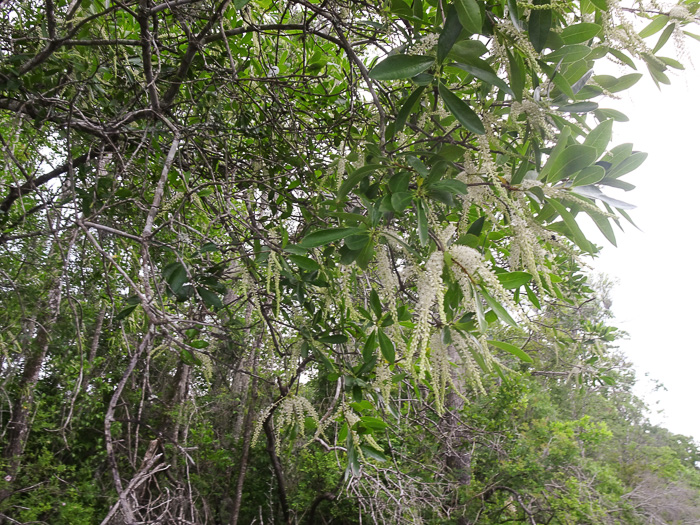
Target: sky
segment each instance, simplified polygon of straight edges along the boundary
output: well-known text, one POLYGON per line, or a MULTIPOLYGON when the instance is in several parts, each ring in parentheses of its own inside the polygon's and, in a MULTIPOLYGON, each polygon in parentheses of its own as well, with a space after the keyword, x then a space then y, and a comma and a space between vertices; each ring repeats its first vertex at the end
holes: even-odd
MULTIPOLYGON (((700 92, 700 42, 689 41, 686 50, 686 70, 670 76, 673 85, 657 88, 647 73, 621 100, 601 100, 601 107, 610 107, 621 111, 629 117, 629 123, 615 123, 612 145, 629 142, 637 149, 650 155, 641 167, 622 179, 638 186, 632 192, 612 195, 638 206, 629 213, 641 231, 624 222, 625 233, 616 232, 618 248, 613 247, 590 229, 592 240, 605 248, 593 263, 594 270, 618 280, 612 294, 615 325, 629 333, 629 338, 619 345, 635 366, 639 382, 637 392, 650 406, 650 420, 676 433, 693 436, 700 443, 700 92), (666 390, 654 391, 655 381, 661 382, 666 390)), ((673 55, 672 49, 663 54, 673 55)))

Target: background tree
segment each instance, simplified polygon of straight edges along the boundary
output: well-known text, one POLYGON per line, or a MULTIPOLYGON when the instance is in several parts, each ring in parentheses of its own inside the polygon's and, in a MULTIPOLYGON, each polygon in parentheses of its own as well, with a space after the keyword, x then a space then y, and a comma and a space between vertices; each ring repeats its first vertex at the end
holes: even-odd
POLYGON ((614 505, 585 455, 613 432, 586 410, 618 382, 604 357, 614 332, 586 308, 593 295, 580 271, 579 257, 598 251, 577 225, 578 214, 588 214, 610 242, 629 205, 608 196, 604 188, 633 189, 623 178, 646 159, 628 143, 611 147, 613 122, 627 117, 600 105, 606 96, 632 86, 642 74, 596 75, 596 61, 609 57, 632 69, 643 62, 656 83, 669 82, 665 70, 683 66, 659 54, 672 36, 678 43, 696 18, 697 1, 669 8, 622 7, 604 0, 524 3, 469 0, 372 3, 245 0, 109 3, 77 1, 9 2, 2 6, 0 101, 3 157, 1 215, 3 449, 0 512, 4 521, 67 523, 355 522, 536 521, 585 522, 628 515, 681 520, 695 512, 694 444, 651 445, 668 471, 629 467, 614 505), (671 515, 642 503, 659 487, 681 491, 687 506, 671 515), (575 390, 573 378, 604 388, 575 390), (650 19, 641 33, 632 25, 635 18, 650 19), (520 449, 526 465, 510 464, 520 449), (543 436, 556 437, 542 454, 543 436))

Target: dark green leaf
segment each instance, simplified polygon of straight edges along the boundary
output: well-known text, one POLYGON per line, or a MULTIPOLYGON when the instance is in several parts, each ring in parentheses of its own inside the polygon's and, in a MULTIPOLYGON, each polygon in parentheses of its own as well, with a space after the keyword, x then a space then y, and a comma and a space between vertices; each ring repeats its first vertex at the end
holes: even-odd
POLYGON ((481 10, 477 1, 475 0, 456 0, 455 5, 458 17, 461 24, 468 32, 477 34, 481 33, 483 22, 481 10))
POLYGON ((513 272, 503 273, 497 275, 498 279, 503 287, 506 289, 515 289, 527 283, 532 279, 532 275, 526 272, 520 271, 513 272))
POLYGON ((395 348, 393 343, 385 333, 380 329, 378 329, 378 338, 381 351, 382 354, 389 364, 394 364, 395 360, 395 348))
POLYGON ((566 148, 555 158, 547 162, 548 170, 548 174, 547 178, 548 182, 556 182, 568 177, 591 165, 598 157, 597 151, 593 147, 577 144, 566 148))
POLYGON ((138 304, 134 304, 136 305, 131 305, 124 308, 112 319, 115 321, 119 321, 126 318, 127 317, 137 308, 138 304))
POLYGON ((399 111, 394 126, 394 134, 398 134, 403 129, 408 118, 411 114, 416 104, 419 100, 426 87, 419 87, 407 98, 404 104, 399 111))
POLYGON ((413 198, 413 193, 409 192, 399 192, 391 195, 391 204, 393 208, 396 212, 401 212, 405 210, 410 204, 413 198))
POLYGON ((585 42, 598 35, 602 31, 602 27, 600 25, 593 23, 578 23, 564 28, 561 34, 561 38, 566 45, 582 43, 585 42))
POLYGON ((299 255, 287 255, 288 259, 295 263, 298 267, 304 270, 311 271, 315 271, 320 270, 320 265, 314 260, 308 257, 303 256, 299 255))
POLYGON ((421 246, 426 246, 428 242, 429 235, 428 230, 428 224, 427 217, 425 209, 426 204, 422 200, 417 202, 417 208, 418 228, 419 238, 421 246))
POLYGON ((526 353, 521 349, 511 344, 500 341, 492 340, 488 340, 488 343, 517 357, 523 361, 528 363, 532 363, 533 359, 526 353))
POLYGON ((477 65, 459 63, 457 66, 477 78, 501 89, 512 96, 513 93, 508 85, 501 79, 497 75, 489 65, 484 61, 477 59, 484 64, 477 65))
POLYGON ((344 238, 361 231, 359 228, 329 228, 329 229, 314 231, 303 238, 300 244, 301 245, 306 248, 318 247, 344 238))
POLYGON ((369 73, 370 78, 377 80, 397 80, 410 78, 422 73, 432 66, 435 62, 434 57, 424 56, 394 55, 386 58, 375 66, 369 73))
POLYGON ((477 134, 484 134, 485 130, 483 125, 477 114, 463 101, 450 91, 450 90, 440 82, 439 87, 439 93, 447 108, 465 128, 477 134))
POLYGON ((378 450, 371 446, 367 445, 360 445, 360 449, 362 450, 364 456, 381 462, 387 461, 387 457, 383 452, 378 450))
POLYGON ((179 262, 174 262, 164 268, 163 275, 172 292, 177 293, 188 280, 186 268, 179 262))
POLYGON ((200 287, 196 288, 198 294, 206 305, 215 309, 219 309, 223 308, 223 304, 219 296, 215 293, 211 291, 206 288, 200 287))
MULTIPOLYGON (((501 320, 510 325, 517 328, 517 323, 513 319, 505 308, 494 298, 486 291, 485 287, 482 286, 480 292, 484 298, 487 304, 495 313, 501 320)), ((480 301, 476 301, 477 303, 480 301)))
POLYGON ((597 165, 593 165, 585 168, 573 178, 572 186, 580 186, 596 184, 602 180, 605 176, 605 171, 603 167, 597 165))
POLYGON ((437 49, 437 59, 439 63, 442 63, 449 52, 457 41, 462 30, 462 26, 457 15, 456 9, 452 4, 448 9, 445 23, 438 40, 437 49))
MULTIPOLYGON (((529 39, 535 49, 538 53, 543 50, 548 39, 552 23, 552 13, 551 9, 536 9, 531 11, 528 23, 528 29, 529 39)), ((546 5, 550 4, 550 0, 535 0, 534 5, 546 5)))
POLYGON ((343 183, 338 191, 338 198, 341 199, 347 195, 355 186, 371 173, 379 169, 383 168, 383 166, 379 164, 368 164, 356 170, 348 176, 347 180, 343 183))

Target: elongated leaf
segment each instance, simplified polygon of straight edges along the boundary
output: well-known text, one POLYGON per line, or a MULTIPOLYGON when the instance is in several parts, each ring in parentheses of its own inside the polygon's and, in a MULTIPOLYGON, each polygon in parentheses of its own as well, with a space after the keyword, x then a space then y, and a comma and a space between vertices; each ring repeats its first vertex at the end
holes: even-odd
POLYGON ((303 247, 310 248, 316 247, 328 244, 334 241, 340 240, 353 234, 361 232, 362 230, 358 228, 330 228, 323 230, 319 230, 311 233, 304 237, 300 243, 303 247))
POLYGON ((394 126, 394 134, 399 133, 403 129, 408 118, 413 111, 413 109, 418 101, 419 101, 422 94, 425 89, 425 86, 421 86, 416 89, 406 100, 404 104, 399 111, 394 126))
MULTIPOLYGON (((530 41, 537 52, 541 52, 544 48, 550 33, 552 22, 552 13, 551 9, 536 9, 531 11, 528 23, 528 32, 530 41)), ((535 0, 534 5, 545 5, 550 4, 550 0, 535 0)))
POLYGON ((360 445, 360 449, 362 450, 364 456, 384 463, 388 459, 384 453, 373 447, 368 445, 360 445))
POLYGON ((615 166, 607 173, 608 177, 618 178, 638 168, 647 158, 648 154, 644 152, 636 152, 631 155, 615 166))
POLYGON ((131 305, 127 306, 120 311, 113 319, 115 321, 119 321, 124 319, 130 315, 138 306, 138 304, 134 304, 136 305, 131 305))
POLYGON ((669 24, 664 31, 659 38, 659 39, 652 51, 653 54, 655 54, 666 44, 670 37, 673 33, 675 29, 675 24, 669 24))
POLYGON ((552 150, 546 163, 542 168, 538 177, 539 180, 543 180, 547 178, 552 167, 567 146, 571 132, 571 128, 567 126, 563 130, 560 135, 557 143, 552 150))
POLYGON ((418 228, 419 238, 421 246, 427 246, 429 236, 428 231, 428 225, 427 216, 426 212, 424 208, 426 205, 423 200, 417 201, 417 208, 418 228))
POLYGON ((576 221, 569 211, 559 202, 555 199, 550 199, 548 202, 557 212, 561 217, 572 236, 576 245, 584 251, 591 253, 595 253, 595 247, 588 241, 578 225, 576 221))
POLYGON ((513 272, 503 273, 497 275, 498 279, 503 287, 506 289, 515 289, 527 283, 532 279, 532 275, 529 273, 521 271, 517 271, 513 272))
POLYGON ((521 349, 511 344, 505 342, 493 340, 486 341, 491 345, 496 347, 509 353, 528 363, 532 363, 533 359, 525 352, 521 349))
POLYGON ((451 193, 459 195, 463 195, 467 193, 467 188, 466 184, 461 181, 454 179, 443 179, 445 180, 440 180, 430 185, 428 189, 433 189, 437 190, 448 191, 451 193))
POLYGON ((481 32, 483 21, 480 7, 476 0, 456 0, 455 5, 459 20, 464 29, 472 33, 478 34, 481 32))
POLYGON ((645 28, 640 31, 639 36, 642 38, 646 38, 654 34, 659 31, 665 26, 669 19, 667 15, 660 14, 655 17, 645 28))
POLYGON ((592 112, 598 109, 598 104, 594 102, 585 101, 587 102, 580 102, 559 106, 557 109, 562 112, 567 113, 579 113, 579 114, 592 112))
POLYGON ((300 268, 304 270, 311 271, 316 271, 320 269, 320 265, 314 260, 306 256, 290 254, 286 257, 296 264, 300 268))
POLYGON ((375 66, 369 73, 370 78, 377 80, 394 80, 407 79, 422 73, 432 66, 435 62, 434 57, 424 56, 394 55, 386 58, 375 66))
POLYGON ((602 122, 593 130, 589 133, 584 142, 584 145, 593 147, 600 156, 603 152, 604 153, 612 137, 612 129, 613 121, 610 119, 602 122))
POLYGON ((176 294, 179 292, 182 287, 188 280, 186 268, 179 262, 174 262, 164 268, 163 275, 172 292, 176 294))
POLYGON ((514 327, 517 327, 517 323, 513 319, 505 308, 494 298, 489 294, 482 285, 480 292, 483 297, 490 308, 495 312, 499 319, 508 324, 514 327))
POLYGON ((572 191, 580 195, 593 199, 597 199, 618 209, 618 210, 635 209, 636 206, 605 195, 597 186, 580 186, 572 189, 572 191))
POLYGON ((457 66, 477 78, 501 89, 512 96, 513 94, 510 87, 500 78, 497 75, 490 66, 486 62, 479 59, 484 64, 478 66, 470 64, 465 64, 459 63, 457 66))
POLYGON ((572 186, 580 186, 596 184, 602 180, 605 176, 605 171, 603 167, 597 165, 593 165, 583 169, 582 171, 575 176, 572 182, 572 186))
POLYGON ((197 287, 196 289, 198 294, 206 305, 215 309, 219 309, 223 308, 223 304, 220 297, 214 292, 206 288, 202 287, 197 287))
POLYGON ((480 57, 488 52, 488 48, 479 40, 463 40, 456 43, 451 50, 448 56, 458 62, 469 63, 474 59, 479 59, 480 57))
POLYGON ((592 49, 586 45, 580 44, 573 44, 564 46, 542 57, 544 61, 552 63, 558 63, 567 64, 576 62, 584 59, 591 54, 592 49))
POLYGON ((597 159, 598 155, 595 148, 588 146, 576 144, 568 147, 552 161, 547 178, 548 182, 556 182, 572 175, 591 165, 597 159))
POLYGON ((439 85, 439 93, 447 108, 464 127, 470 131, 477 134, 485 134, 485 129, 477 114, 463 101, 448 89, 448 88, 441 83, 439 85))
POLYGON ((347 195, 352 189, 371 173, 383 167, 381 164, 370 164, 361 167, 350 174, 343 184, 341 186, 338 192, 338 198, 341 199, 347 195))
POLYGON ((387 335, 385 334, 383 330, 379 329, 378 332, 378 338, 381 352, 383 356, 389 364, 394 364, 395 360, 395 349, 394 345, 387 335))
POLYGON ((437 50, 437 58, 439 63, 442 63, 457 41, 462 30, 462 26, 459 20, 455 6, 451 5, 448 9, 444 26, 438 39, 437 50))
POLYGON ((595 37, 602 31, 602 27, 600 25, 593 23, 580 23, 565 27, 561 33, 561 37, 564 43, 568 45, 573 44, 577 44, 585 42, 595 37))

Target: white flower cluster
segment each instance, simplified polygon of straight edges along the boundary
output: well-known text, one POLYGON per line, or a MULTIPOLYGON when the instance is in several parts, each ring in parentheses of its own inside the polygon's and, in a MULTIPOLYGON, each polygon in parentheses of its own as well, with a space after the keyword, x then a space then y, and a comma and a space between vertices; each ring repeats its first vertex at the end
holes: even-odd
POLYGON ((430 333, 430 313, 437 297, 444 299, 443 289, 444 285, 441 276, 444 261, 442 252, 434 251, 426 263, 424 272, 419 278, 417 285, 418 301, 416 307, 417 316, 416 324, 409 348, 407 357, 409 370, 416 354, 420 360, 418 377, 422 380, 424 378, 427 364, 426 355, 430 333))
POLYGON ((377 253, 377 263, 376 267, 378 277, 382 285, 381 295, 384 300, 389 302, 390 311, 396 320, 397 317, 397 307, 396 296, 399 284, 395 274, 392 270, 392 266, 386 249, 380 248, 377 253))
POLYGON ((429 33, 431 34, 424 35, 423 38, 414 45, 411 51, 412 54, 418 55, 422 55, 433 48, 437 43, 439 38, 439 34, 433 33, 429 33))
POLYGON ((454 244, 448 250, 454 261, 453 270, 456 266, 459 270, 454 272, 456 277, 465 296, 468 297, 472 296, 473 285, 479 284, 483 284, 493 296, 509 310, 514 311, 519 311, 518 307, 513 301, 496 276, 490 269, 480 253, 476 250, 467 246, 454 244))

